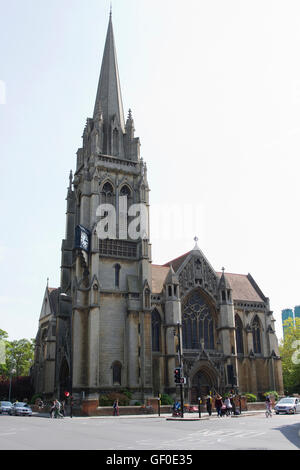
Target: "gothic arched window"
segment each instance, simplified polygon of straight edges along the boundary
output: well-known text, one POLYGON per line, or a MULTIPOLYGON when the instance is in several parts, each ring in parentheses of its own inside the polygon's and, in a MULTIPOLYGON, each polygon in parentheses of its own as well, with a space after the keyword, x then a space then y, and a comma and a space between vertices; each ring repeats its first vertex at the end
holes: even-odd
POLYGON ((122 216, 120 216, 119 221, 119 226, 120 224, 119 230, 121 231, 119 232, 123 234, 123 237, 127 238, 129 237, 128 232, 128 228, 130 219, 128 215, 128 210, 131 204, 132 197, 132 193, 129 187, 126 184, 121 187, 120 192, 120 197, 125 198, 126 196, 126 201, 123 201, 119 203, 120 207, 119 210, 121 214, 123 212, 122 216))
POLYGON ((122 187, 120 193, 121 196, 127 196, 128 199, 131 195, 131 191, 130 188, 126 185, 125 185, 123 186, 122 187))
POLYGON ((152 351, 160 351, 160 337, 161 321, 160 316, 157 310, 152 311, 152 351))
POLYGON ((209 307, 202 296, 201 296, 199 291, 195 291, 188 297, 183 306, 183 348, 188 349, 200 349, 203 343, 204 349, 214 349, 214 321, 209 307))
POLYGON ((236 337, 236 349, 238 354, 244 354, 243 337, 243 327, 242 322, 239 316, 240 315, 235 315, 235 319, 236 337))
POLYGON ((113 385, 121 385, 121 374, 122 366, 120 362, 115 362, 112 367, 113 371, 113 385))
POLYGON ((110 182, 106 182, 103 186, 102 188, 101 195, 101 203, 104 204, 113 204, 113 196, 114 192, 112 184, 110 182))
POLYGON ((256 315, 255 317, 252 324, 253 345, 254 353, 259 354, 261 354, 261 328, 259 319, 256 315))

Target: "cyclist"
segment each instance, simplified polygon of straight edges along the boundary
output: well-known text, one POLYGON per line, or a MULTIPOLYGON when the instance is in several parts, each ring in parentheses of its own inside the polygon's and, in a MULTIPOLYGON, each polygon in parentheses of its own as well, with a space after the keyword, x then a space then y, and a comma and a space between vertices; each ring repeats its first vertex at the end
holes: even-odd
POLYGON ((265 403, 266 405, 266 417, 269 418, 267 417, 272 417, 272 404, 271 399, 269 394, 268 396, 267 394, 265 403))

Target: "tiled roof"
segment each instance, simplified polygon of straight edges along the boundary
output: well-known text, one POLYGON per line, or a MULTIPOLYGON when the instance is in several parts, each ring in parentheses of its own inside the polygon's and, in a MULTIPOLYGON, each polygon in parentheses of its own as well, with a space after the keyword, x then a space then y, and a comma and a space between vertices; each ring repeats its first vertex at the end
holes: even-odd
POLYGON ((165 266, 157 265, 152 264, 152 292, 155 293, 159 293, 162 291, 165 280, 169 272, 169 266, 165 266))
POLYGON ((55 316, 58 312, 58 303, 59 299, 58 298, 61 291, 60 292, 60 288, 50 288, 48 287, 49 300, 50 302, 51 311, 55 316))
MULTIPOLYGON (((259 294, 250 281, 248 276, 241 274, 225 273, 225 278, 229 281, 232 291, 233 300, 249 301, 258 302, 264 302, 264 300, 259 294)), ((222 273, 220 272, 216 272, 217 276, 221 278, 222 273)))
MULTIPOLYGON (((251 276, 249 275, 229 273, 225 273, 226 280, 228 280, 232 289, 232 294, 233 300, 251 302, 264 302, 265 300, 263 294, 256 290, 253 284, 250 280, 251 276)), ((164 283, 169 272, 169 266, 172 266, 176 272, 185 259, 190 254, 187 253, 163 265, 152 265, 152 293, 159 293, 162 291, 164 283)), ((216 275, 221 279, 222 272, 216 272, 216 275)))
POLYGON ((190 251, 186 253, 177 258, 174 259, 169 262, 166 263, 162 266, 168 266, 172 265, 173 268, 176 273, 177 271, 187 257, 191 252, 190 251))

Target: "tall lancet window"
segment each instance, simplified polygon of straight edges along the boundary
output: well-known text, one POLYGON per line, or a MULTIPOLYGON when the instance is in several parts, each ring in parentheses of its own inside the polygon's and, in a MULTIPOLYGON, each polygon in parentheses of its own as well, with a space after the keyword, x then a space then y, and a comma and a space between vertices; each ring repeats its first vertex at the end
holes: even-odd
POLYGON ((155 309, 152 313, 152 351, 156 351, 156 352, 160 351, 160 334, 161 322, 159 313, 155 309))
POLYGON ((236 337, 236 349, 238 354, 244 354, 243 337, 243 327, 242 322, 239 316, 240 315, 235 315, 235 319, 236 337))
POLYGON ((120 286, 120 274, 121 266, 118 264, 117 263, 114 267, 115 271, 115 287, 119 288, 120 286))
POLYGON ((120 195, 122 198, 121 202, 120 200, 119 215, 120 213, 119 222, 119 236, 121 239, 125 239, 129 238, 128 234, 129 218, 128 214, 128 210, 131 205, 132 201, 132 194, 130 189, 127 185, 123 185, 120 191, 120 195))
POLYGON ((101 204, 114 204, 114 192, 113 187, 110 182, 106 182, 103 186, 101 193, 101 204))
POLYGON ((261 354, 261 329, 260 322, 258 316, 255 316, 252 325, 253 345, 254 353, 259 354, 261 354))

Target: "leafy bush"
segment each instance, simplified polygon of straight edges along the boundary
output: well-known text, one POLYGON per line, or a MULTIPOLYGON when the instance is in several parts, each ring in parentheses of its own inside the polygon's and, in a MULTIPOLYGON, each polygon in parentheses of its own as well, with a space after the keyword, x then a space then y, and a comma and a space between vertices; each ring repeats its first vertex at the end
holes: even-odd
POLYGON ((253 394, 249 393, 246 393, 245 395, 247 399, 248 402, 256 402, 257 400, 257 396, 253 394))
POLYGON ((99 400, 99 406, 113 406, 114 401, 118 399, 119 405, 120 406, 128 406, 129 404, 129 398, 124 394, 122 393, 112 392, 106 395, 100 395, 99 400))
POLYGON ((141 406, 141 403, 138 401, 137 400, 134 404, 134 406, 141 406))
POLYGON ((273 396, 276 402, 277 401, 278 401, 279 396, 278 392, 274 391, 267 391, 269 392, 265 392, 263 395, 265 399, 267 395, 273 396))
POLYGON ((172 405, 174 401, 172 397, 170 395, 166 394, 161 394, 161 405, 172 405))
POLYGON ((128 391, 130 390, 124 389, 122 391, 121 389, 121 394, 125 395, 130 401, 132 398, 132 392, 128 391))
POLYGON ((33 405, 35 404, 36 400, 41 399, 42 399, 42 394, 34 394, 31 399, 30 403, 33 405))

